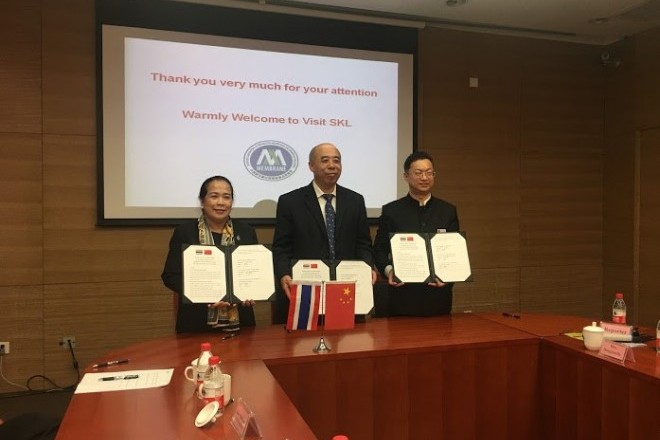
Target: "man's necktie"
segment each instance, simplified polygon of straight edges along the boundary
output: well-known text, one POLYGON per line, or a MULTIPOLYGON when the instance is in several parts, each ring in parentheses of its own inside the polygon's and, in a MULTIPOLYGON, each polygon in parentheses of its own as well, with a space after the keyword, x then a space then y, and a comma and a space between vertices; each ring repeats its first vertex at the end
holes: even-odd
POLYGON ((325 213, 326 227, 328 236, 328 240, 330 255, 330 259, 333 260, 335 259, 335 219, 336 221, 335 211, 332 206, 332 202, 333 194, 325 194, 322 196, 326 199, 325 209, 325 213))

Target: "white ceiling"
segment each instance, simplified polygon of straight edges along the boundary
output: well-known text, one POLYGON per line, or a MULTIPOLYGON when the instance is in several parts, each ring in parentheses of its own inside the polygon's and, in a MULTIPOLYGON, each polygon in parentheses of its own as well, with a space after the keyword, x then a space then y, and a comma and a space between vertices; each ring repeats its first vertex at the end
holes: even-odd
POLYGON ((433 26, 503 34, 596 44, 610 44, 623 38, 660 25, 660 0, 299 0, 182 0, 191 2, 213 4, 253 9, 285 12, 308 15, 336 16, 340 14, 344 18, 368 21, 381 21, 418 27, 433 26), (460 4, 452 7, 447 4, 452 2, 460 4))

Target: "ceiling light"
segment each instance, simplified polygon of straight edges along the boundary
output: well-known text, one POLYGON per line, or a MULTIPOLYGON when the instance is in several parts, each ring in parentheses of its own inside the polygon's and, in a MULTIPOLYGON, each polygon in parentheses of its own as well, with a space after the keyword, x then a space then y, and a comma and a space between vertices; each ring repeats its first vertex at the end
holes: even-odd
POLYGON ((468 1, 466 0, 446 0, 446 2, 445 2, 448 7, 454 7, 462 5, 466 3, 468 1))

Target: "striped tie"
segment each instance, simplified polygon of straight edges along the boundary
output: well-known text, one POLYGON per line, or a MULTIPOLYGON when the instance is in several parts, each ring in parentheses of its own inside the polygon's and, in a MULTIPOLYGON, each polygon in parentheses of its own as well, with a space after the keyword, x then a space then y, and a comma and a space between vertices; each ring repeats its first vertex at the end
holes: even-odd
POLYGON ((335 211, 332 206, 332 202, 333 194, 325 194, 322 196, 326 199, 325 210, 325 216, 328 239, 329 248, 330 260, 335 260, 335 221, 336 217, 335 215, 335 211))

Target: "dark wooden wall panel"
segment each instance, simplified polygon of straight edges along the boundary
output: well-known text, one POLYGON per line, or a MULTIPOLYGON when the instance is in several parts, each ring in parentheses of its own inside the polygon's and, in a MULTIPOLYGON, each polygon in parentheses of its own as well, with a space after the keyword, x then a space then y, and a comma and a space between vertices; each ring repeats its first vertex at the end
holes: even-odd
POLYGON ((461 227, 467 234, 475 282, 455 287, 454 310, 488 310, 496 308, 510 309, 519 303, 519 276, 515 269, 519 264, 519 212, 520 64, 519 39, 495 36, 484 39, 482 35, 429 28, 420 33, 419 112, 419 148, 426 149, 434 155, 438 174, 434 194, 457 205, 461 227), (478 78, 479 88, 469 88, 470 77, 478 78))
MULTIPOLYGON (((43 297, 43 285, 18 285, 10 286, 0 285, 0 310, 2 314, 0 321, 0 335, 3 341, 10 341, 10 354, 3 357, 2 372, 5 378, 20 385, 25 385, 26 379, 34 375, 43 374, 44 368, 43 336, 44 332, 43 297)), ((10 384, 3 379, 0 383, 0 393, 20 391, 16 386, 10 384)), ((38 387, 43 382, 35 381, 32 385, 38 387)))
POLYGON ((539 438, 540 434, 541 417, 540 394, 540 383, 538 374, 540 362, 540 353, 539 346, 535 344, 516 347, 507 347, 506 357, 507 373, 506 397, 508 432, 505 438, 515 438, 524 439, 539 438))
POLYGON ((660 149, 660 127, 642 131, 640 142, 640 213, 639 236, 639 294, 636 305, 638 310, 634 314, 638 322, 650 325, 660 320, 660 280, 657 275, 660 271, 660 149))
MULTIPOLYGON (((412 417, 413 402, 411 398, 411 389, 421 382, 421 378, 414 378, 409 374, 405 374, 408 370, 408 357, 404 355, 387 356, 387 362, 378 362, 378 368, 372 369, 373 384, 390 384, 386 386, 373 386, 374 414, 373 439, 406 438, 411 428, 409 422, 412 417)), ((368 376, 362 379, 368 380, 368 376)))
POLYGON ((603 293, 602 316, 607 317, 611 316, 611 309, 615 292, 623 292, 626 296, 626 301, 634 306, 633 272, 635 224, 635 133, 629 132, 628 134, 607 136, 605 144, 603 198, 604 217, 603 226, 603 269, 604 273, 603 284, 603 293))
POLYGON ((532 310, 544 309, 565 313, 599 315, 601 310, 602 262, 602 225, 603 133, 605 73, 599 63, 599 52, 595 47, 494 36, 485 39, 482 35, 427 28, 420 36, 420 146, 435 154, 439 173, 435 195, 448 199, 458 206, 462 229, 467 231, 475 283, 456 286, 455 311, 520 308, 530 305, 532 310), (513 296, 497 291, 492 279, 512 280, 513 296), (558 280, 545 284, 546 278, 559 272, 577 274, 573 280, 558 280), (480 87, 469 88, 469 77, 478 78, 480 87), (546 287, 551 287, 553 296, 547 300, 546 287), (510 268, 522 268, 512 275, 510 268))
POLYGON ((605 144, 604 177, 603 189, 604 207, 604 249, 603 258, 605 266, 632 267, 634 224, 635 158, 635 137, 632 132, 625 135, 608 137, 605 144))
POLYGON ((42 224, 43 220, 42 205, 42 169, 41 136, 33 134, 13 133, 0 133, 0 213, 0 285, 40 285, 43 279, 42 243, 43 237, 42 224))
POLYGON ((387 440, 414 439, 480 439, 486 437, 505 440, 537 438, 540 413, 538 381, 538 344, 534 342, 509 346, 466 348, 340 360, 328 362, 315 360, 303 363, 271 365, 269 369, 319 438, 330 438, 335 433, 344 433, 350 438, 387 440))
POLYGON ((69 134, 94 136, 96 132, 96 95, 94 9, 94 0, 72 0, 54 1, 43 1, 43 76, 43 110, 44 114, 43 125, 45 133, 69 134))
MULTIPOLYGON (((477 367, 475 360, 476 354, 474 350, 463 350, 443 354, 443 367, 441 371, 436 373, 442 374, 443 394, 436 396, 436 400, 441 397, 444 402, 441 413, 442 421, 442 439, 469 439, 476 440, 476 427, 481 424, 484 429, 486 424, 476 418, 477 408, 482 402, 475 399, 477 393, 483 391, 477 389, 477 380, 481 366, 477 367)), ((495 426, 490 427, 491 431, 500 424, 497 421, 495 426)), ((506 376, 500 379, 506 380, 506 376)))
POLYGON ((624 292, 629 302, 634 306, 634 281, 633 270, 635 249, 634 244, 635 230, 635 160, 636 140, 635 129, 636 125, 635 106, 636 98, 634 88, 636 80, 635 55, 635 41, 630 38, 604 49, 622 61, 618 67, 610 66, 606 69, 604 169, 603 188, 603 269, 602 316, 609 317, 615 292, 624 292))
POLYGON ((58 342, 64 336, 76 336, 76 355, 82 367, 89 364, 103 353, 132 343, 136 343, 173 333, 174 325, 171 297, 159 281, 126 281, 109 283, 105 282, 98 283, 46 284, 44 291, 44 353, 45 370, 49 377, 56 379, 57 383, 68 384, 75 382, 75 371, 72 366, 70 353, 59 346, 58 342))
POLYGON ((660 421, 656 418, 660 395, 656 381, 651 377, 642 378, 636 375, 627 374, 625 368, 615 361, 609 361, 583 353, 558 348, 551 343, 543 341, 541 345, 541 364, 540 369, 542 397, 541 401, 542 429, 544 439, 575 439, 582 440, 601 439, 606 440, 613 439, 645 440, 658 438, 660 431, 660 421))
POLYGON ((494 348, 477 351, 474 360, 480 371, 488 371, 492 374, 477 373, 475 379, 473 393, 470 397, 480 402, 475 409, 475 420, 479 422, 474 425, 474 439, 490 438, 492 431, 505 433, 506 437, 524 438, 508 432, 510 428, 515 425, 514 420, 518 417, 513 415, 512 401, 508 401, 506 405, 501 404, 503 396, 508 396, 509 387, 518 388, 510 385, 511 380, 515 380, 509 372, 514 363, 498 349, 494 348))
POLYGON ((414 361, 409 358, 407 371, 408 381, 408 390, 409 414, 420 420, 433 421, 432 423, 415 423, 411 419, 409 422, 407 438, 415 438, 440 439, 444 438, 446 406, 452 404, 449 400, 440 397, 445 395, 446 377, 443 373, 445 357, 440 353, 424 353, 414 356, 414 361))
MULTIPOLYGON (((629 404, 630 382, 623 372, 607 368, 602 370, 603 389, 601 405, 603 409, 602 430, 602 440, 614 440, 628 437, 629 411, 629 404)), ((576 414, 573 418, 578 418, 576 414)))
POLYGON ((635 54, 634 61, 635 77, 633 83, 631 84, 635 91, 636 106, 634 114, 636 118, 635 127, 641 129, 656 128, 660 127, 660 83, 658 80, 658 72, 660 72, 660 58, 657 56, 660 44, 660 28, 656 28, 645 32, 635 37, 635 54))
POLYGON ((660 438, 660 423, 657 419, 657 410, 660 404, 660 388, 649 386, 648 381, 637 379, 630 380, 629 392, 628 417, 629 421, 627 434, 629 439, 647 439, 660 438))
POLYGON ((555 43, 541 43, 528 50, 543 53, 542 57, 529 55, 526 59, 522 101, 521 196, 521 261, 523 266, 556 266, 601 264, 602 252, 602 186, 603 104, 604 77, 600 66, 595 62, 596 52, 594 48, 575 45, 561 48, 555 43))
MULTIPOLYGON (((519 162, 521 74, 520 67, 520 40, 508 37, 492 36, 484 39, 482 35, 429 28, 420 33, 419 114, 419 148, 428 150, 434 154, 438 173, 434 194, 457 205, 462 229, 467 231, 472 266, 475 270, 514 267, 519 265, 519 162), (477 78, 479 87, 469 88, 470 78, 477 78)), ((477 301, 483 304, 492 303, 492 290, 477 301)))
MULTIPOLYGON (((3 357, 3 375, 10 381, 23 385, 28 377, 43 373, 43 269, 42 156, 41 133, 42 129, 41 86, 41 2, 37 0, 8 0, 0 2, 0 246, 0 308, 2 315, 0 322, 0 339, 10 342, 10 355, 3 357)), ((2 380, 0 384, 0 392, 18 391, 18 388, 2 380)))
POLYGON ((570 354, 558 352, 556 356, 557 369, 558 379, 555 384, 555 391, 557 395, 557 401, 563 403, 557 406, 556 419, 557 422, 555 427, 556 433, 556 438, 567 439, 572 439, 577 437, 577 423, 578 417, 576 417, 578 405, 576 397, 578 386, 578 369, 570 354))
POLYGON ((520 297, 521 310, 531 312, 538 312, 552 310, 558 313, 586 316, 598 316, 600 312, 599 304, 601 292, 602 266, 594 264, 594 265, 541 266, 521 268, 521 282, 520 297))
POLYGON ((601 421, 603 417, 603 407, 594 403, 602 400, 602 371, 592 368, 591 362, 579 362, 577 366, 577 379, 578 385, 574 399, 577 407, 576 410, 581 420, 577 425, 577 434, 576 438, 579 440, 588 440, 601 438, 601 421))
POLYGON ((42 128, 41 107, 41 19, 40 15, 41 1, 37 0, 6 0, 0 3, 0 57, 2 66, 0 72, 0 132, 40 133, 42 128))
POLYGON ((45 135, 44 140, 44 191, 45 195, 44 210, 44 270, 47 283, 69 283, 78 281, 93 282, 105 281, 110 282, 134 280, 154 280, 159 278, 167 253, 171 228, 154 228, 136 227, 116 228, 95 226, 96 217, 95 150, 92 136, 45 135))
MULTIPOLYGON (((384 418, 375 416, 377 407, 368 403, 371 401, 375 402, 374 398, 377 387, 383 387, 385 382, 376 382, 374 372, 378 370, 373 366, 379 360, 358 358, 344 361, 337 365, 336 376, 338 383, 343 384, 336 389, 337 397, 337 419, 333 430, 334 434, 350 433, 349 438, 363 439, 376 438, 374 428, 384 418), (360 390, 360 395, 356 396, 355 390, 360 390)), ((389 400, 381 402, 392 410, 386 414, 397 414, 396 408, 401 408, 403 397, 406 393, 405 387, 396 386, 396 381, 387 386, 397 393, 389 400)))
POLYGON ((660 315, 660 304, 657 293, 658 285, 654 278, 657 269, 657 239, 652 225, 657 224, 657 183, 651 175, 656 175, 657 161, 653 150, 659 146, 656 133, 660 125, 660 84, 657 80, 660 69, 660 63, 657 54, 660 49, 660 29, 653 29, 612 45, 607 49, 621 60, 621 66, 608 69, 605 98, 606 112, 605 170, 603 183, 604 197, 604 243, 603 256, 604 266, 603 301, 602 310, 603 316, 610 316, 614 292, 625 292, 631 323, 654 327, 660 315))
POLYGON ((525 49, 522 102, 521 181, 520 223, 521 299, 522 309, 533 310, 545 309, 570 314, 598 315, 602 309, 599 302, 602 282, 602 183, 603 107, 604 74, 598 63, 596 48, 577 45, 562 46, 551 42, 540 42, 525 49), (531 54, 543 53, 542 57, 531 54))

